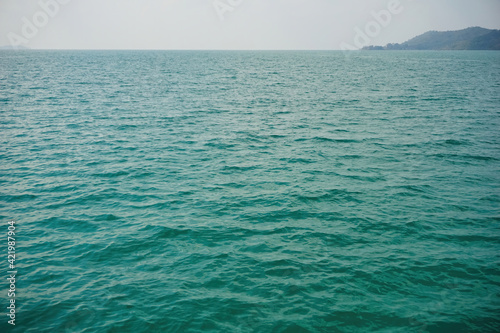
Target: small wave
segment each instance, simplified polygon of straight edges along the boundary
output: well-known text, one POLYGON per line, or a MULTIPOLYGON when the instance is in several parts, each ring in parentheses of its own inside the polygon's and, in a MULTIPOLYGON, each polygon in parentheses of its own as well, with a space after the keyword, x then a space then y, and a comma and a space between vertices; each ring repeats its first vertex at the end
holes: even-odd
POLYGON ((22 202, 31 201, 37 198, 37 195, 29 194, 22 194, 20 195, 4 195, 0 196, 0 200, 2 200, 9 203, 22 202))
POLYGON ((446 140, 442 143, 446 145, 457 146, 466 145, 470 143, 466 140, 462 140, 448 139, 446 140))
POLYGON ((95 217, 94 220, 99 222, 100 221, 113 221, 120 220, 120 217, 112 214, 103 214, 105 215, 100 215, 95 217))
POLYGON ((343 138, 337 138, 321 137, 315 136, 317 137, 307 138, 299 138, 294 141, 298 142, 311 141, 323 142, 342 143, 353 143, 360 142, 360 140, 351 139, 343 138))
POLYGON ((224 171, 234 172, 235 171, 240 172, 254 170, 258 168, 257 166, 239 166, 235 165, 233 166, 225 166, 221 169, 224 171))
POLYGON ((488 161, 498 161, 498 158, 492 156, 488 156, 471 154, 467 154, 445 153, 436 153, 438 154, 433 154, 432 156, 440 158, 449 159, 453 160, 453 161, 458 163, 463 162, 467 162, 467 160, 488 161))
POLYGON ((107 172, 97 173, 91 174, 92 176, 100 178, 115 178, 129 175, 130 173, 129 171, 125 171, 121 170, 123 171, 107 172))
POLYGON ((308 164, 315 163, 316 161, 312 159, 300 158, 288 158, 286 159, 281 159, 279 160, 285 161, 290 164, 297 164, 295 163, 302 164, 308 164))
POLYGON ((340 158, 345 159, 361 159, 366 157, 361 155, 355 154, 350 154, 348 155, 343 155, 339 156, 340 158))

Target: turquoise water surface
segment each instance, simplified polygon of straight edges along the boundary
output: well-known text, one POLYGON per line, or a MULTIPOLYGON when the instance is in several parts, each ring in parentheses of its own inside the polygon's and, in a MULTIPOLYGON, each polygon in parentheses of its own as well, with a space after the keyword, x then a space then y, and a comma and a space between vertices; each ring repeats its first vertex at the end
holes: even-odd
POLYGON ((1 51, 0 56, 0 185, 0 210, 5 258, 0 265, 3 284, 1 332, 388 332, 500 332, 500 52, 354 52, 347 57, 341 52, 61 51, 1 51), (7 221, 16 220, 16 327, 7 324, 7 221))

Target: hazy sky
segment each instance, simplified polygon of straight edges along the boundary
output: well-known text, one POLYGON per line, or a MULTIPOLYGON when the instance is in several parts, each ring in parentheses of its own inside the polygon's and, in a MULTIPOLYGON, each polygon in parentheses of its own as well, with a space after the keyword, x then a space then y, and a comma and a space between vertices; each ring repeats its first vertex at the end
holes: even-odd
POLYGON ((357 40, 376 45, 384 45, 390 42, 402 42, 429 30, 454 30, 473 26, 500 29, 500 0, 293 0, 0 0, 0 46, 18 42, 31 48, 72 49, 339 49, 342 43, 355 46, 355 39, 359 32, 369 30, 365 38, 357 36, 357 40), (380 23, 376 23, 373 13, 387 13, 388 8, 393 10, 390 16, 381 14, 380 23))

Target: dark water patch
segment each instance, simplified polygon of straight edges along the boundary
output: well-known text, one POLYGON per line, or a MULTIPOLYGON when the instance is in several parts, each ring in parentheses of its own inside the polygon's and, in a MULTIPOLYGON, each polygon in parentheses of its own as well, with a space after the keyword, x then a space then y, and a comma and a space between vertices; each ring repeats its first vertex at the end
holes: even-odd
POLYGON ((35 200, 39 196, 32 194, 24 194, 14 195, 2 194, 4 195, 0 195, 0 200, 5 202, 7 203, 11 203, 26 202, 35 200))
POLYGON ((120 220, 121 218, 112 214, 103 214, 105 215, 101 215, 94 217, 95 222, 96 221, 99 222, 104 221, 102 222, 109 221, 113 221, 120 220))

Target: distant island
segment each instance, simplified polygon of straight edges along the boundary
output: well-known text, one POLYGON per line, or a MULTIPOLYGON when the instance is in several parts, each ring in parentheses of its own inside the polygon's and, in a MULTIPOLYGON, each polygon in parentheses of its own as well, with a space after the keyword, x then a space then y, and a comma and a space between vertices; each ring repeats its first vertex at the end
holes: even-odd
POLYGON ((385 46, 368 46, 363 48, 363 50, 500 50, 500 30, 494 30, 477 27, 471 27, 466 29, 455 31, 448 31, 442 32, 434 31, 430 31, 407 41, 401 44, 388 44, 385 46))

